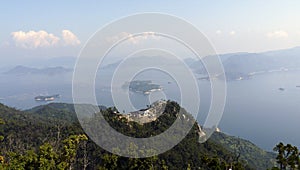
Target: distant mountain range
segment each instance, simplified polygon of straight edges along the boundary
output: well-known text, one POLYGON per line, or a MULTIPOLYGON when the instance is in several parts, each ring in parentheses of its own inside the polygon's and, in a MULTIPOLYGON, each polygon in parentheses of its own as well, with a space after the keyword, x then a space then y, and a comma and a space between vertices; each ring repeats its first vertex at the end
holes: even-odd
MULTIPOLYGON (((265 151, 254 144, 247 140, 232 136, 230 136, 222 132, 215 132, 208 141, 203 144, 197 143, 193 141, 205 133, 198 124, 191 131, 192 134, 188 135, 185 140, 189 141, 188 145, 183 145, 186 151, 193 147, 193 153, 188 153, 189 154, 193 154, 199 152, 204 155, 206 154, 211 155, 210 151, 223 148, 222 153, 217 153, 218 157, 222 157, 221 155, 230 153, 234 155, 234 159, 244 162, 254 169, 266 169, 272 167, 275 161, 276 154, 265 151), (210 145, 209 151, 204 151, 203 147, 206 147, 210 145)), ((135 135, 139 132, 134 128, 135 126, 158 129, 162 130, 160 126, 167 127, 171 124, 173 119, 176 118, 173 114, 173 107, 178 107, 178 105, 173 102, 160 101, 152 104, 149 108, 126 114, 121 114, 115 111, 114 111, 108 115, 113 118, 111 123, 116 123, 120 126, 118 122, 123 118, 127 119, 126 124, 131 125, 128 127, 123 127, 127 132, 133 130, 135 135), (166 107, 165 112, 161 113, 162 104, 166 107), (135 124, 134 122, 138 123, 139 125, 135 124), (171 112, 166 111, 171 110, 171 112)), ((46 105, 42 105, 25 111, 23 114, 30 113, 37 116, 41 119, 46 120, 58 120, 64 122, 64 124, 71 124, 78 121, 76 116, 73 104, 57 103, 51 103, 46 105)), ((185 116, 181 117, 182 120, 191 120, 194 118, 189 114, 185 112, 185 116)), ((173 154, 183 155, 187 153, 183 153, 174 149, 173 154)), ((104 106, 99 106, 99 110, 106 110, 104 106)), ((7 116, 1 115, 4 119, 7 116)), ((178 148, 181 148, 181 144, 179 144, 178 148)), ((174 155, 170 155, 170 157, 175 157, 174 155)), ((162 154, 163 158, 166 154, 162 154)))
POLYGON ((32 57, 16 56, 12 56, 10 57, 3 57, 2 60, 1 58, 0 69, 3 68, 5 69, 13 67, 17 65, 25 65, 31 67, 50 67, 61 66, 69 68, 75 67, 74 66, 77 58, 74 56, 66 56, 48 57, 44 56, 36 57, 32 57))
POLYGON ((28 67, 19 65, 3 73, 3 74, 12 75, 24 75, 33 74, 50 75, 54 75, 61 74, 65 73, 70 72, 73 70, 71 69, 65 68, 60 66, 54 67, 36 68, 28 67))
MULTIPOLYGON (((250 53, 244 52, 224 54, 220 54, 219 56, 224 68, 227 80, 236 80, 247 79, 257 74, 279 71, 300 70, 300 47, 293 47, 295 48, 257 53, 250 53)), ((31 62, 27 61, 29 67, 24 66, 20 65, 10 70, 5 72, 5 74, 49 74, 47 75, 59 74, 71 71, 71 69, 66 68, 73 68, 76 61, 76 57, 54 57, 56 58, 44 59, 39 59, 31 62), (41 66, 42 68, 37 68, 41 66)), ((175 65, 179 63, 169 57, 159 56, 144 56, 132 60, 131 64, 138 65, 146 62, 151 65, 161 64, 161 60, 164 58, 166 65, 175 65)), ((201 61, 194 58, 187 58, 183 60, 196 74, 200 74, 205 77, 207 73, 201 61)), ((122 62, 122 58, 112 63, 106 63, 99 68, 105 70, 109 70, 113 72, 122 62)), ((2 67, 1 71, 8 70, 9 67, 2 67)), ((209 59, 209 56, 204 58, 205 59, 209 59)))
MULTIPOLYGON (((272 51, 260 53, 239 53, 225 54, 219 55, 221 61, 223 65, 227 80, 232 80, 247 79, 254 75, 259 74, 279 71, 300 70, 300 47, 294 47, 296 48, 282 50, 272 51)), ((185 60, 188 65, 197 73, 202 74, 206 74, 206 71, 201 61, 189 58, 185 60)))
MULTIPOLYGON (((236 80, 247 79, 257 74, 279 71, 300 70, 300 47, 296 47, 294 48, 281 50, 271 51, 259 53, 250 53, 244 52, 224 54, 219 55, 221 61, 223 65, 227 80, 236 80)), ((205 77, 207 76, 207 72, 204 66, 201 61, 195 58, 184 58, 184 63, 192 69, 194 73, 199 74, 205 77)), ((152 57, 139 57, 135 64, 146 62, 150 62, 150 64, 156 64, 161 62, 161 60, 156 60, 155 57, 158 58, 157 56, 153 56, 151 60, 148 59, 152 57)), ((118 65, 123 61, 120 59, 119 61, 105 65, 101 67, 102 69, 111 70, 117 69, 118 65)), ((167 58, 166 61, 170 61, 170 63, 165 63, 171 66, 171 65, 178 64, 171 58, 167 58)), ((209 59, 209 55, 208 57, 204 57, 204 61, 205 60, 209 59)))

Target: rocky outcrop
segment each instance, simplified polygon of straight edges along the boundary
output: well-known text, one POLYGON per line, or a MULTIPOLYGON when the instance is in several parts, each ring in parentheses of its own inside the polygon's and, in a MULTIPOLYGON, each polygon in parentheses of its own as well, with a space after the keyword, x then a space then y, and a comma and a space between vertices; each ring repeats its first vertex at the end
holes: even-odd
POLYGON ((156 102, 155 102, 146 109, 141 110, 132 112, 129 113, 124 115, 125 119, 126 117, 128 121, 134 121, 140 124, 143 124, 148 123, 154 121, 160 116, 163 114, 165 107, 167 103, 167 101, 161 100, 156 102))

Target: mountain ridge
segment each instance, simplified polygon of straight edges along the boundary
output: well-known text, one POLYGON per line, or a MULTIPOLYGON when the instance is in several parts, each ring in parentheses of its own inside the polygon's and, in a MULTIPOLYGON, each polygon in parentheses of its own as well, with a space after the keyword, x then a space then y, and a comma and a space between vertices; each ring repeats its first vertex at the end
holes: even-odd
POLYGON ((5 72, 3 72, 3 74, 10 75, 26 75, 30 74, 41 75, 54 75, 67 73, 72 71, 72 69, 70 69, 60 66, 52 67, 36 68, 19 65, 5 72))
MULTIPOLYGON (((275 153, 267 152, 261 149, 251 142, 247 140, 241 139, 237 137, 227 135, 222 132, 215 132, 209 140, 215 143, 219 144, 224 147, 235 155, 234 158, 238 157, 238 152, 241 152, 242 156, 239 156, 241 161, 246 161, 251 167, 255 167, 255 169, 264 169, 272 167, 274 163, 275 153), (234 143, 236 145, 238 142, 242 146, 240 150, 233 147, 234 143), (258 160, 262 160, 259 163, 258 160)), ((57 113, 60 114, 62 110, 71 111, 67 113, 72 114, 73 109, 72 104, 56 103, 55 104, 51 104, 40 106, 39 105, 39 109, 32 109, 30 112, 33 114, 41 115, 41 109, 49 107, 53 109, 57 109, 57 113)), ((165 119, 160 115, 154 120, 142 123, 147 127, 157 126, 157 122, 159 124, 160 121, 167 121, 169 119, 165 119)), ((117 120, 123 119, 121 117, 126 117, 124 114, 116 113, 112 109, 111 113, 114 113, 110 116, 117 115, 115 116, 121 115, 117 120)), ((201 126, 198 126, 198 128, 195 127, 198 134, 200 137, 201 131, 201 126)), ((135 121, 127 115, 128 120, 133 121, 131 122, 139 124, 142 122, 135 121)), ((63 116, 59 118, 64 120, 70 121, 68 118, 63 116)), ((143 109, 138 113, 144 113, 148 109, 143 109)), ((76 115, 74 120, 73 118, 71 121, 76 121, 76 115)), ((132 125, 139 127, 142 125, 132 125)), ((128 135, 132 135, 130 132, 128 135)), ((154 104, 153 107, 157 106, 154 104)))

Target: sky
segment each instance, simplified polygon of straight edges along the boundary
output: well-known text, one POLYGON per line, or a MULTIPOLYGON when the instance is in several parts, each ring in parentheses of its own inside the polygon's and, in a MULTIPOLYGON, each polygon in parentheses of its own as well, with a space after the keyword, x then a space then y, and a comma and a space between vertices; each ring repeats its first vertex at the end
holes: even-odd
POLYGON ((239 1, 235 0, 203 1, 181 1, 169 0, 161 1, 157 0, 147 1, 140 1, 136 0, 126 1, 54 1, 20 1, 12 0, 1 2, 0 8, 0 18, 1 22, 0 33, 0 47, 1 59, 19 57, 47 57, 70 56, 77 56, 80 50, 90 37, 98 30, 109 23, 123 17, 138 13, 149 12, 155 12, 169 14, 179 17, 196 26, 210 41, 218 53, 249 52, 258 52, 289 48, 300 46, 300 0, 267 0, 263 1, 259 0, 249 0, 239 1))

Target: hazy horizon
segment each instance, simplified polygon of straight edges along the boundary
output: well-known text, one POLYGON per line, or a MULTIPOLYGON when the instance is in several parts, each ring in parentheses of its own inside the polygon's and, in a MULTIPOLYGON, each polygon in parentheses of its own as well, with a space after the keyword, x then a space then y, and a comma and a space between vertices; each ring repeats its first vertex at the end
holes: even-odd
MULTIPOLYGON (((223 132, 235 136, 237 141, 241 137, 252 142, 264 150, 270 151, 281 141, 300 147, 300 136, 296 135, 300 128, 300 17, 300 0, 284 1, 280 0, 210 1, 175 1, 171 0, 161 1, 96 1, 27 1, 21 2, 13 0, 2 2, 0 6, 2 26, 0 30, 0 103, 17 109, 24 110, 53 102, 64 103, 80 103, 109 106, 114 106, 121 112, 127 113, 147 107, 155 101, 162 99, 175 101, 195 118, 202 127, 198 127, 203 134, 197 132, 198 137, 207 140, 218 127, 223 132), (131 85, 134 80, 138 81, 131 85)), ((264 153, 252 148, 252 144, 242 141, 250 145, 242 149, 256 156, 264 153)), ((236 154, 235 145, 230 139, 229 144, 223 143, 236 154)), ((49 114, 45 119, 59 120, 66 118, 49 114)), ((145 110, 142 114, 134 116, 138 117, 146 115, 154 117, 145 110)), ((0 137, 5 139, 6 135, 2 129, 0 137)), ((70 113, 78 114, 71 107, 70 113)), ((2 115, 7 114, 4 105, 3 110, 2 115)), ((176 120, 182 118, 176 113, 176 120)), ((126 117, 126 121, 131 121, 130 117, 126 117)), ((90 135, 85 130, 81 132, 90 135)), ((38 116, 45 116, 37 112, 38 116)), ((0 124, 3 123, 0 115, 0 124)), ((171 114, 177 110, 172 109, 171 114)), ((114 109, 109 111, 117 113, 114 109)), ((192 119, 187 118, 187 123, 192 119)), ((182 120, 186 119, 184 114, 182 120)))

